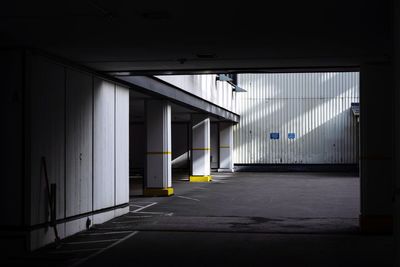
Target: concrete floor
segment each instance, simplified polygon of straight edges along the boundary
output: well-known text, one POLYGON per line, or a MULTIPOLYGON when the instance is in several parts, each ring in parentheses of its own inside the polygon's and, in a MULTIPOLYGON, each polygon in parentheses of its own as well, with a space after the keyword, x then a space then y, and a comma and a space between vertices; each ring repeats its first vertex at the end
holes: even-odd
POLYGON ((188 183, 186 175, 175 174, 173 184, 176 195, 166 198, 141 198, 141 180, 132 179, 130 213, 103 224, 94 226, 88 231, 76 235, 65 240, 59 249, 46 248, 36 252, 26 259, 15 261, 23 266, 44 266, 48 265, 67 266, 75 265, 86 266, 246 266, 392 266, 393 238, 388 235, 363 235, 358 232, 359 198, 359 179, 351 174, 337 173, 237 173, 233 174, 214 174, 213 183, 188 183))

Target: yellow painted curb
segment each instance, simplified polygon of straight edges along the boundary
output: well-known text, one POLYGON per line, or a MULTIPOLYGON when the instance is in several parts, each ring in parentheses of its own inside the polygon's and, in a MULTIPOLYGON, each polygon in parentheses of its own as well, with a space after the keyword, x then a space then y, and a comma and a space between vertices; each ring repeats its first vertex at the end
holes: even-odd
POLYGON ((209 175, 207 176, 190 176, 190 182, 210 182, 212 181, 212 177, 209 175))
POLYGON ((166 196, 170 196, 174 194, 174 190, 171 186, 170 188, 145 188, 143 192, 144 197, 145 196, 152 197, 166 196))

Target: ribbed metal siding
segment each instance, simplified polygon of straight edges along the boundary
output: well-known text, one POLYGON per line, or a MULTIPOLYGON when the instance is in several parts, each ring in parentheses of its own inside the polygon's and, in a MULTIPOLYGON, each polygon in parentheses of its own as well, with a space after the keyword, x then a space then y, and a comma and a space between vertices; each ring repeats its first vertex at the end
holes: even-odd
POLYGON ((319 163, 329 164, 354 163, 358 162, 357 129, 357 123, 350 110, 351 102, 359 102, 359 72, 331 72, 327 73, 289 73, 267 74, 239 74, 239 86, 245 89, 249 92, 236 94, 236 112, 241 115, 240 123, 234 127, 235 164, 249 164, 262 163, 266 164, 279 163, 304 163, 308 164, 319 163), (270 132, 277 132, 281 135, 278 140, 270 139, 270 132), (288 133, 296 133, 295 139, 288 139, 288 133))

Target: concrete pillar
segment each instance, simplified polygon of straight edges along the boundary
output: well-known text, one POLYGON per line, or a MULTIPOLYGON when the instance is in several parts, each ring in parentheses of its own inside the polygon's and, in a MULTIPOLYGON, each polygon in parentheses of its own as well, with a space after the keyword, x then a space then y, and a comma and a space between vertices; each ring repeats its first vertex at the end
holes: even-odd
POLYGON ((219 167, 218 172, 233 172, 234 170, 233 159, 233 127, 232 123, 228 122, 220 122, 219 125, 219 167))
POLYGON ((392 68, 386 64, 365 64, 361 66, 360 79, 360 161, 361 195, 361 205, 360 226, 362 231, 367 232, 387 232, 392 231, 392 220, 394 176, 393 154, 394 150, 393 127, 393 97, 392 68))
POLYGON ((211 182, 210 163, 210 120, 207 116, 203 115, 196 115, 192 115, 192 149, 191 160, 192 174, 190 177, 190 182, 211 182))
POLYGON ((172 155, 171 150, 171 107, 168 101, 164 100, 148 100, 146 103, 146 137, 147 135, 146 168, 144 186, 144 196, 168 196, 173 195, 172 181, 171 160, 172 155))
POLYGON ((394 5, 393 9, 394 11, 393 31, 394 35, 394 73, 394 81, 395 95, 394 99, 395 103, 395 118, 394 122, 395 128, 395 167, 396 165, 395 174, 395 201, 394 218, 395 226, 394 230, 396 245, 395 253, 396 257, 394 266, 400 266, 400 138, 399 140, 400 134, 400 75, 400 1, 393 1, 394 5))

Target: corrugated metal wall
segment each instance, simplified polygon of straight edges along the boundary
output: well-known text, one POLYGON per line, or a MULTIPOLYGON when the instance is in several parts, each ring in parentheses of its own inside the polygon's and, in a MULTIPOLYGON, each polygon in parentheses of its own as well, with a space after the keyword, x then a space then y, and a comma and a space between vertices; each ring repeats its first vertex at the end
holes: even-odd
POLYGON ((297 163, 308 164, 326 164, 357 163, 358 159, 357 132, 357 125, 350 109, 352 102, 359 102, 359 72, 327 72, 323 73, 285 73, 263 74, 241 74, 238 78, 240 87, 246 89, 247 93, 237 93, 237 113, 241 115, 240 123, 234 127, 235 164, 273 164, 280 163, 293 164, 297 163))

